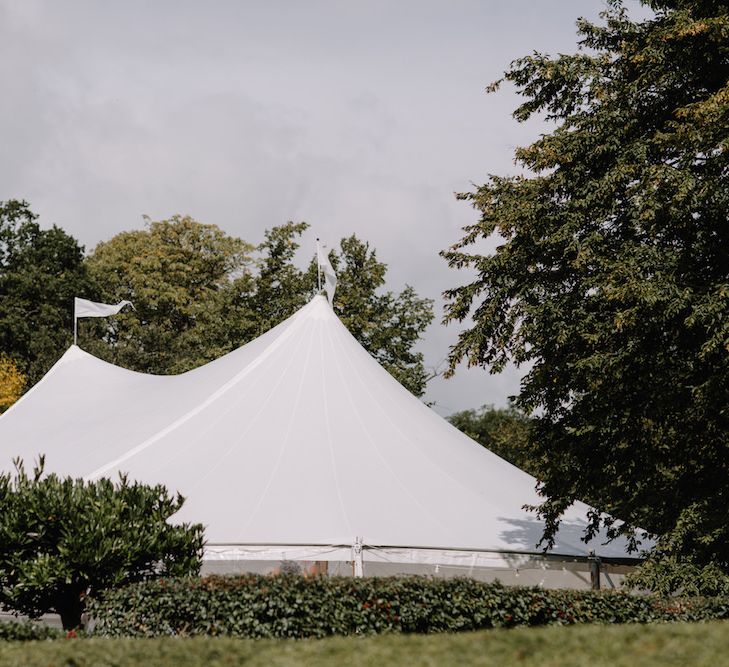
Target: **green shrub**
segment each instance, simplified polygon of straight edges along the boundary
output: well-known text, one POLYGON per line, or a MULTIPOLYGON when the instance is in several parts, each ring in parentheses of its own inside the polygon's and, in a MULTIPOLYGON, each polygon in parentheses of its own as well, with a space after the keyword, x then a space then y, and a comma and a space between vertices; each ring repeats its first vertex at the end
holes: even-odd
POLYGON ((33 618, 49 612, 58 613, 66 630, 80 626, 87 591, 94 592, 158 576, 180 576, 199 573, 204 543, 202 525, 172 525, 166 520, 180 509, 185 499, 172 496, 163 485, 151 486, 129 482, 124 475, 115 483, 107 479, 86 482, 82 479, 62 478, 54 474, 44 475, 43 456, 31 475, 26 474, 21 461, 16 461, 16 474, 0 473, 0 606, 33 618))
POLYGON ((89 602, 88 610, 95 620, 94 634, 106 636, 219 635, 243 637, 287 637, 296 638, 400 632, 419 633, 466 631, 483 628, 600 622, 611 623, 717 619, 729 618, 729 598, 674 600, 616 592, 566 591, 504 586, 498 583, 489 584, 467 579, 393 578, 309 578, 293 575, 265 576, 247 575, 236 577, 213 576, 200 579, 159 580, 140 583, 109 591, 89 602))
POLYGON ((631 588, 648 591, 665 597, 679 595, 683 597, 704 596, 729 596, 729 575, 716 564, 702 565, 680 559, 674 555, 659 553, 652 554, 626 578, 624 585, 631 588))
POLYGON ((34 640, 57 639, 64 637, 65 633, 61 630, 44 625, 40 623, 6 621, 8 622, 0 622, 0 641, 29 641, 34 640))

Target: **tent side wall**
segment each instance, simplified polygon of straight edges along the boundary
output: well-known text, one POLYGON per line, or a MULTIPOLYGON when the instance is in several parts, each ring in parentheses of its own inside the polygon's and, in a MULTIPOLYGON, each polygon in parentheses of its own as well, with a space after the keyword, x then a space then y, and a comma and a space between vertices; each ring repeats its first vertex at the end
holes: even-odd
POLYGON ((405 576, 418 575, 439 578, 467 577, 487 582, 498 581, 507 585, 536 586, 547 588, 591 589, 595 587, 595 567, 599 568, 601 588, 619 589, 625 577, 639 563, 639 559, 627 558, 609 560, 553 554, 479 551, 474 550, 430 549, 399 547, 379 547, 356 543, 352 545, 206 545, 202 574, 241 574, 246 573, 273 574, 289 569, 306 574, 322 574, 345 576, 405 576))

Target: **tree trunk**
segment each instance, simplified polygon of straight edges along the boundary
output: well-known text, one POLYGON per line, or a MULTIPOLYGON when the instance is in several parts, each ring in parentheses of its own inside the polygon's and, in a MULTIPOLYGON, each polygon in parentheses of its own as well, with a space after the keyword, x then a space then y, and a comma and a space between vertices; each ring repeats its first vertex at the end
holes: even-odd
POLYGON ((81 627, 82 615, 84 608, 81 596, 83 591, 76 591, 74 592, 68 592, 59 602, 56 606, 56 612, 60 615, 63 629, 68 631, 77 629, 81 627))

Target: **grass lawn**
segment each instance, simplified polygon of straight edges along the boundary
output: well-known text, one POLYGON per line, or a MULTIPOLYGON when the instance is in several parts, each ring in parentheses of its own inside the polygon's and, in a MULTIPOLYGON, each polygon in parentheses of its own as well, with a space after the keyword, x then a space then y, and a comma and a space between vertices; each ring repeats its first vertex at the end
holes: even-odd
POLYGON ((390 635, 360 638, 333 638, 321 640, 244 640, 224 638, 95 639, 18 643, 0 643, 0 664, 27 667, 161 665, 215 667, 225 665, 280 667, 307 665, 356 665, 381 667, 386 664, 416 666, 469 665, 495 666, 512 665, 550 667, 590 666, 633 667, 678 665, 695 667, 729 665, 729 621, 707 623, 681 623, 661 625, 581 626, 512 629, 443 635, 390 635))

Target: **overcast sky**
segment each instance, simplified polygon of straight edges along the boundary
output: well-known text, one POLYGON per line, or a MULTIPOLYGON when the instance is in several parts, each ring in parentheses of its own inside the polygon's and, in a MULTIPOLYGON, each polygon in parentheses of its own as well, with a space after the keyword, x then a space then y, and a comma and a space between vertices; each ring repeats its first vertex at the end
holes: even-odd
MULTIPOLYGON (((313 225, 303 242, 312 251, 316 235, 333 243, 352 232, 371 243, 389 267, 388 286, 394 290, 411 283, 421 295, 436 299, 436 320, 420 345, 431 366, 445 357, 459 329, 441 325, 443 289, 464 283, 469 276, 449 269, 437 253, 459 239, 461 227, 477 219, 474 210, 453 195, 484 181, 489 173, 514 174, 513 151, 548 129, 537 120, 518 125, 510 116, 519 99, 508 89, 488 96, 483 89, 516 58, 536 50, 553 54, 575 51, 577 17, 596 19, 606 4, 601 0, 450 0, 209 2, 128 0, 123 2, 0 0, 0 199, 25 198, 47 226, 55 222, 90 248, 121 231, 142 227, 144 214, 160 220, 178 212, 221 227, 228 233, 258 243, 266 229, 289 220, 305 220, 313 225)), ((494 377, 482 369, 462 369, 452 380, 434 380, 426 396, 441 414, 489 403, 503 405, 518 389, 520 373, 514 368, 494 377)))

